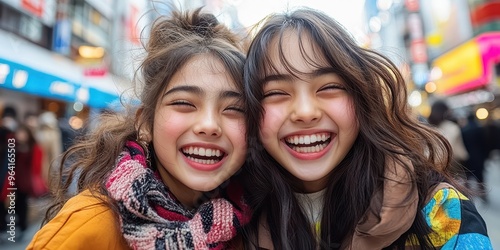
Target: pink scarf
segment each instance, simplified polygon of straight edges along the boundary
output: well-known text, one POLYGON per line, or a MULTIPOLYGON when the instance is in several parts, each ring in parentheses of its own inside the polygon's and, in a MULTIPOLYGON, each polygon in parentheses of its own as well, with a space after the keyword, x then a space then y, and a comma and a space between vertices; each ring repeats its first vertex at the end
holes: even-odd
POLYGON ((234 183, 230 183, 228 187, 222 190, 219 198, 212 199, 200 205, 197 211, 189 211, 182 206, 168 190, 157 173, 147 166, 146 160, 143 149, 135 142, 129 140, 117 161, 116 166, 109 177, 106 186, 110 195, 116 202, 119 208, 122 233, 129 245, 134 249, 225 249, 228 242, 237 234, 238 230, 250 220, 251 212, 243 198, 242 188, 234 183))

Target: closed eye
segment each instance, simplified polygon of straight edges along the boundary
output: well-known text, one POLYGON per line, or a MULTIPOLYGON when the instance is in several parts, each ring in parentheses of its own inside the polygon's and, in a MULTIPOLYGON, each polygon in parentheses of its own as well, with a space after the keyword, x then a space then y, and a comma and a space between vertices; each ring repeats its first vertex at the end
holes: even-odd
POLYGON ((340 90, 345 90, 345 87, 343 85, 339 84, 328 84, 324 86, 319 89, 318 91, 323 91, 340 90))
POLYGON ((196 106, 191 103, 187 101, 183 100, 177 100, 179 101, 174 101, 168 104, 170 106, 179 106, 183 107, 182 106, 190 107, 194 107, 196 106))
POLYGON ((269 91, 265 93, 264 94, 264 98, 273 97, 271 96, 276 96, 287 95, 287 93, 282 91, 272 90, 273 91, 269 91))
POLYGON ((238 106, 230 106, 226 108, 225 111, 227 110, 228 111, 233 111, 241 113, 244 113, 245 111, 242 107, 238 106))

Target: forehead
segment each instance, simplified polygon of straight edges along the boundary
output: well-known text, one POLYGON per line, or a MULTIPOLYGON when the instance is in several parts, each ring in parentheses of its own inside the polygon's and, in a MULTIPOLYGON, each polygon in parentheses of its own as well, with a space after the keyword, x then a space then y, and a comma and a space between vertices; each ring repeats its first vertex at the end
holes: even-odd
POLYGON ((309 73, 316 69, 329 67, 329 65, 317 43, 312 39, 310 34, 304 31, 299 34, 298 31, 289 29, 283 32, 282 36, 277 36, 271 40, 270 46, 268 52, 269 58, 272 64, 271 71, 277 71, 281 73, 284 71, 290 71, 305 73, 309 73))
POLYGON ((206 54, 195 55, 188 60, 186 62, 174 75, 178 74, 182 75, 183 74, 192 73, 193 71, 198 72, 201 74, 217 74, 226 73, 226 70, 220 59, 210 54, 206 53, 206 54))
POLYGON ((207 53, 205 54, 197 55, 189 59, 172 77, 166 88, 167 90, 179 84, 192 85, 198 85, 201 87, 210 87, 218 89, 223 88, 236 88, 236 84, 233 79, 229 71, 219 58, 207 53))

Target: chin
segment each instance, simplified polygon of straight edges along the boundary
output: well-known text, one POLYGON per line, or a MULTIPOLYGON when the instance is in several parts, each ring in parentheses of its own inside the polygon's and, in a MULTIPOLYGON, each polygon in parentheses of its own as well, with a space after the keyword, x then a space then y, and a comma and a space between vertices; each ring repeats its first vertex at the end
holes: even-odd
POLYGON ((300 173, 293 176, 301 181, 306 182, 313 182, 318 181, 324 178, 325 178, 326 175, 315 175, 311 173, 300 173))
POLYGON ((206 192, 211 191, 218 187, 221 183, 216 184, 214 183, 207 184, 205 183, 204 185, 200 185, 200 183, 194 183, 194 185, 189 185, 189 187, 193 190, 202 192, 206 192))
POLYGON ((194 189, 197 191, 204 192, 208 192, 213 190, 218 186, 213 186, 215 187, 206 188, 202 188, 194 189))

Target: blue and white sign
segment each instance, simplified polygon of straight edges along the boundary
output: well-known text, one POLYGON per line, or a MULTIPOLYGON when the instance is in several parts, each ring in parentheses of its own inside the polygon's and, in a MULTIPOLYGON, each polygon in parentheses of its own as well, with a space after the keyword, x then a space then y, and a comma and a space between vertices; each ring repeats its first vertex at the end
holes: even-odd
POLYGON ((52 50, 59 53, 63 55, 69 55, 70 53, 71 39, 71 23, 69 19, 61 19, 57 21, 54 27, 53 36, 53 46, 52 50))
POLYGON ((0 58, 0 87, 6 88, 49 98, 57 99, 72 102, 76 100, 76 91, 80 86, 78 84, 56 76, 42 72, 20 64, 0 58))

